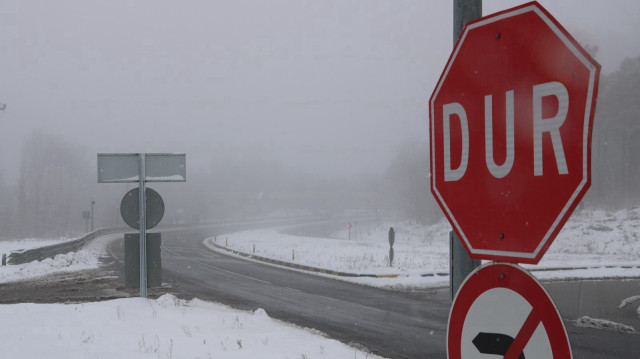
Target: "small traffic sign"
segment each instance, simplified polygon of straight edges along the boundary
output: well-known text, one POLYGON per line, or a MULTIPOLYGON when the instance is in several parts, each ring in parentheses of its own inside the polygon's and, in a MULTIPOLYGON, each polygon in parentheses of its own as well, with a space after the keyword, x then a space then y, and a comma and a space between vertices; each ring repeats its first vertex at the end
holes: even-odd
MULTIPOLYGON (((163 217, 165 209, 164 203, 160 194, 151 188, 145 186, 145 204, 146 208, 145 213, 146 217, 145 219, 146 229, 150 229, 159 224, 163 217)), ((139 193, 139 188, 133 188, 125 194, 121 202, 120 210, 122 217, 126 224, 135 229, 139 229, 140 224, 139 193)))
POLYGON ((550 14, 535 1, 470 22, 466 25, 430 98, 431 191, 472 258, 535 264, 539 261, 590 186, 591 132, 596 103, 600 66, 550 14))
POLYGON ((447 330, 447 351, 449 359, 470 358, 487 358, 489 354, 509 359, 540 358, 564 359, 573 357, 564 325, 555 305, 545 290, 535 278, 517 265, 501 263, 493 264, 480 266, 466 278, 455 298, 450 312, 447 330))
MULTIPOLYGON (((139 182, 140 172, 139 158, 142 154, 132 153, 116 153, 114 154, 98 154, 97 160, 98 168, 98 183, 126 183, 139 182)), ((186 182, 186 154, 155 153, 144 154, 145 160, 145 182, 186 182)))

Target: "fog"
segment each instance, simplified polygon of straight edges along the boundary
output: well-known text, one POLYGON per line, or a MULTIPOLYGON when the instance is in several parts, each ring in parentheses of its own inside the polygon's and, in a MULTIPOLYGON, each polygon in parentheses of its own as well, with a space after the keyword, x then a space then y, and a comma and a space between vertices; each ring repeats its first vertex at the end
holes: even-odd
MULTIPOLYGON (((0 6, 0 103, 7 105, 0 115, 0 199, 7 218, 18 216, 18 206, 27 206, 26 196, 45 196, 20 187, 27 177, 49 177, 51 190, 74 184, 67 195, 78 201, 68 207, 68 229, 85 230, 81 214, 91 199, 98 200, 99 226, 117 224, 116 205, 129 186, 95 184, 95 155, 99 152, 176 152, 187 153, 188 183, 160 185, 171 201, 172 221, 199 221, 310 207, 326 209, 357 209, 402 212, 411 217, 438 216, 431 206, 428 179, 428 99, 452 49, 452 3, 447 1, 333 1, 156 1, 6 0, 0 6), (61 160, 59 154, 45 161, 42 152, 55 152, 76 160, 61 160), (247 200, 252 197, 273 199, 269 206, 247 200), (45 171, 46 165, 61 164, 56 175, 45 171), (44 161, 25 158, 30 154, 44 161), (251 203, 239 205, 239 198, 251 203)), ((603 66, 604 76, 616 73, 624 59, 640 56, 640 5, 636 0, 576 1, 540 1, 581 43, 597 49, 596 58, 603 66)), ((523 2, 484 0, 483 13, 488 14, 523 2)), ((60 189, 47 205, 56 209, 56 201, 67 202, 60 189)), ((38 218, 47 217, 45 208, 38 218)))

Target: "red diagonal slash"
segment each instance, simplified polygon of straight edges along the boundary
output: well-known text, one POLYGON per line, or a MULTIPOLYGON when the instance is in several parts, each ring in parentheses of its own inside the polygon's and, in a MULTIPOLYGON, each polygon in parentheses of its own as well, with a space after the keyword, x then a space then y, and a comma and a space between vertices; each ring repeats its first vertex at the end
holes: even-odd
POLYGON ((533 308, 524 323, 522 327, 513 341, 503 359, 517 359, 523 351, 530 339, 536 329, 541 322, 540 318, 533 308))

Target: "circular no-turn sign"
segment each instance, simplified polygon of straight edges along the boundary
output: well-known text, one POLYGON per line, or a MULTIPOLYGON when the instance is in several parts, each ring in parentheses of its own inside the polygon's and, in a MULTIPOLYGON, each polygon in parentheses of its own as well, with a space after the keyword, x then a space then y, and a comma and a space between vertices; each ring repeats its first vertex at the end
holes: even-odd
POLYGON ((496 355, 504 359, 549 358, 557 359, 572 358, 572 353, 564 325, 555 305, 545 290, 535 278, 516 265, 510 264, 498 263, 481 266, 466 278, 455 298, 450 313, 447 331, 447 351, 449 359, 459 359, 486 358, 490 355, 496 355))

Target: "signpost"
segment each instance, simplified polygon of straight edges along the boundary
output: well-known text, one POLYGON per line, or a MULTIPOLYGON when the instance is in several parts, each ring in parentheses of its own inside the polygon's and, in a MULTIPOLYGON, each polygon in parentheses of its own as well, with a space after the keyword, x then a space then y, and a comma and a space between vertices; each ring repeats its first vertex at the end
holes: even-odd
POLYGON ((489 354, 505 358, 571 358, 572 354, 565 328, 557 309, 548 294, 536 279, 516 265, 510 264, 489 264, 476 269, 464 282, 452 306, 449 317, 447 336, 447 352, 450 359, 485 357, 489 354))
POLYGON ((152 154, 138 153, 136 154, 97 154, 98 174, 98 183, 128 183, 135 182, 139 183, 138 193, 139 213, 138 221, 140 237, 140 297, 147 298, 147 276, 146 231, 147 227, 146 220, 146 182, 186 182, 186 154, 174 154, 158 153, 152 154))
MULTIPOLYGON (((467 23, 459 38, 430 99, 431 191, 471 258, 516 263, 538 263, 590 186, 591 133, 597 95, 600 67, 591 57, 551 15, 536 2, 532 2, 467 23)), ((454 298, 447 330, 447 356, 454 359, 493 356, 508 358, 572 358, 572 353, 562 320, 550 297, 534 278, 515 264, 497 264, 484 265, 469 274, 454 298)))
MULTIPOLYGON (((450 248, 449 259, 449 268, 450 296, 452 301, 458 289, 465 278, 470 273, 476 268, 480 266, 480 260, 471 258, 456 233, 451 229, 449 239, 450 248)), ((453 46, 455 47, 459 37, 467 23, 482 17, 482 0, 453 0, 453 46)))
POLYGON ((472 258, 536 264, 540 260, 589 187, 590 183, 590 143, 600 67, 591 57, 546 10, 535 2, 524 5, 468 23, 458 41, 430 99, 431 191, 472 258))

